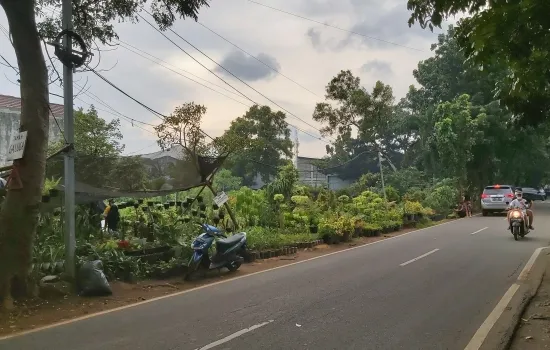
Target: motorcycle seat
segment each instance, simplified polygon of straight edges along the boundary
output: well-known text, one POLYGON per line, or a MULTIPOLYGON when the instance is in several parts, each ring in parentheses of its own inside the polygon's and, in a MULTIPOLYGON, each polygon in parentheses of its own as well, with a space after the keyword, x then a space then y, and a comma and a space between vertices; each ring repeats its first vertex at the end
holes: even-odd
POLYGON ((244 235, 243 233, 239 233, 226 238, 225 238, 217 240, 216 245, 217 249, 223 251, 233 246, 239 242, 240 242, 244 235))

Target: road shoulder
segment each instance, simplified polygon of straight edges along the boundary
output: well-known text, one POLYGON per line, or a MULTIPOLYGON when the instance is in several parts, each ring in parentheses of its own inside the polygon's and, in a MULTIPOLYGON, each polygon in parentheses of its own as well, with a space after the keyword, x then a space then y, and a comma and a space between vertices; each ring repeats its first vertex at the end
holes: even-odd
POLYGON ((510 349, 515 350, 550 349, 550 269, 550 265, 546 260, 546 271, 537 292, 528 305, 519 321, 517 329, 511 341, 510 349))
MULTIPOLYGON (((532 299, 537 293, 548 268, 550 259, 550 249, 547 247, 541 247, 535 251, 518 277, 517 281, 513 284, 474 336, 465 350, 485 350, 508 349, 516 334, 519 334, 516 331, 521 320, 532 299)), ((519 349, 525 349, 521 347, 519 349)))

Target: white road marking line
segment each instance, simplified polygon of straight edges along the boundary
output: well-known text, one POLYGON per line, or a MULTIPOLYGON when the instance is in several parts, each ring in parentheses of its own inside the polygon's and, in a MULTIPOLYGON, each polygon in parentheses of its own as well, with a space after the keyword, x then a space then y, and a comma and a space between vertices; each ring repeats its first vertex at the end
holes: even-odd
POLYGON ((484 227, 486 228, 483 228, 472 233, 470 234, 473 235, 474 235, 487 229, 488 229, 488 227, 484 227))
MULTIPOLYGON (((22 336, 73 323, 104 315, 144 305, 150 303, 187 294, 199 290, 216 286, 233 281, 250 277, 256 275, 266 273, 319 259, 324 258, 329 256, 367 247, 373 245, 398 239, 416 233, 440 227, 452 223, 461 222, 468 218, 461 218, 455 220, 449 221, 432 226, 408 232, 395 236, 373 242, 318 256, 288 264, 227 279, 205 284, 179 292, 149 299, 144 301, 107 310, 79 317, 69 320, 63 321, 10 335, 0 336, 0 341, 22 336)), ((475 214, 474 217, 482 214, 475 214)))
POLYGON ((490 331, 499 318, 502 314, 509 303, 519 288, 520 287, 518 284, 514 283, 507 291, 493 310, 481 326, 474 335, 470 342, 466 347, 465 350, 478 350, 482 345, 490 331))
MULTIPOLYGON (((487 337, 490 331, 503 313, 515 294, 520 289, 520 284, 514 283, 507 291, 487 318, 474 335, 464 350, 479 350, 487 337)), ((550 247, 540 247, 535 250, 518 277, 518 282, 520 282, 526 278, 533 266, 537 258, 540 254, 542 250, 550 248, 550 247)))
POLYGON ((432 254, 440 250, 438 248, 431 251, 417 257, 401 264, 399 265, 401 266, 405 266, 416 261, 432 254))
POLYGON ((248 328, 246 328, 230 335, 224 338, 197 349, 195 350, 208 350, 223 344, 232 340, 247 333, 255 330, 269 324, 273 322, 275 320, 269 320, 269 321, 254 325, 248 328))

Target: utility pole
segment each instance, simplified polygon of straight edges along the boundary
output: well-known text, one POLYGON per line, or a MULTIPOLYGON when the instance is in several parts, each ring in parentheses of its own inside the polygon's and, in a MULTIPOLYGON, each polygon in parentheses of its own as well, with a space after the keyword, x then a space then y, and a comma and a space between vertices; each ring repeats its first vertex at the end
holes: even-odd
POLYGON ((378 152, 379 166, 381 177, 382 188, 385 202, 387 203, 387 196, 385 190, 385 186, 383 173, 382 162, 382 153, 380 152, 378 152))
MULTIPOLYGON (((71 279, 75 279, 75 179, 74 154, 74 126, 73 103, 73 68, 64 64, 63 69, 64 109, 64 132, 65 140, 69 149, 65 152, 64 159, 64 179, 65 213, 65 271, 71 279)), ((72 0, 63 0, 62 5, 62 29, 73 30, 72 15, 72 0)), ((72 52, 72 38, 66 34, 63 44, 68 52, 72 52)))

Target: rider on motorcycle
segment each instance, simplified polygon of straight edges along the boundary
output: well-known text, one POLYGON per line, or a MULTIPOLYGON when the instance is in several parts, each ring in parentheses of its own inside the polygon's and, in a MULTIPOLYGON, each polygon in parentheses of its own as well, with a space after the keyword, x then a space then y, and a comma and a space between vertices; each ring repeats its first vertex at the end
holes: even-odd
MULTIPOLYGON (((532 225, 534 220, 534 216, 532 210, 528 209, 528 205, 532 206, 532 201, 524 199, 521 189, 516 189, 515 194, 515 199, 509 204, 508 209, 519 209, 525 211, 529 219, 529 229, 534 230, 532 225)), ((509 211, 507 216, 509 224, 510 229, 510 217, 511 211, 509 211)))

